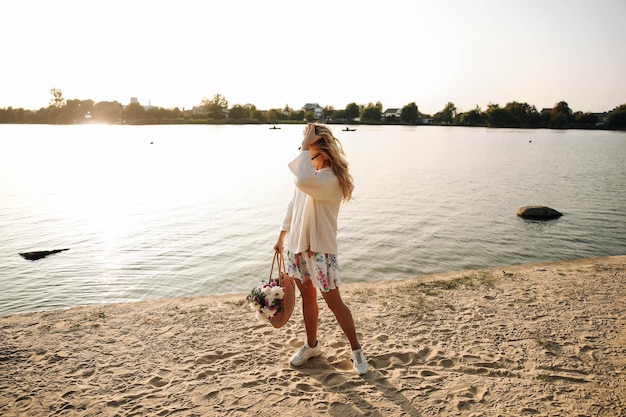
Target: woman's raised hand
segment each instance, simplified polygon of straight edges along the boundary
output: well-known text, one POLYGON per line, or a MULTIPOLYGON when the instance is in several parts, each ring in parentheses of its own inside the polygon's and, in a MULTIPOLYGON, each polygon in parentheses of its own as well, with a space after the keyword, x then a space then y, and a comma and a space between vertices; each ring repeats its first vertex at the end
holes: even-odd
POLYGON ((302 150, 308 150, 311 144, 315 142, 321 138, 321 136, 316 134, 315 131, 315 124, 313 123, 308 123, 305 129, 302 144, 302 150))

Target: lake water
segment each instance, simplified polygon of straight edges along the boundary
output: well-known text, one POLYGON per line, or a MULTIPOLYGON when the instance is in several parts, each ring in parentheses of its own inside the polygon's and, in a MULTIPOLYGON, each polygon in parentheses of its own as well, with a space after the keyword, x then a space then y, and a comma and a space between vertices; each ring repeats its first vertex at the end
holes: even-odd
MULTIPOLYGON (((272 251, 294 185, 286 164, 297 155, 304 125, 284 126, 278 131, 264 126, 56 126, 0 125, 0 316, 14 313, 98 304, 211 294, 245 293, 269 275, 272 251), (18 252, 67 248, 71 249, 34 262, 23 259, 18 252)), ((339 259, 344 283, 400 279, 447 271, 626 254, 626 133, 599 131, 507 130, 453 127, 358 126, 355 132, 342 132, 338 125, 334 132, 344 143, 356 184, 353 201, 342 207, 339 222, 339 259), (565 214, 558 220, 546 222, 527 221, 515 216, 518 208, 525 205, 549 205, 565 214)))

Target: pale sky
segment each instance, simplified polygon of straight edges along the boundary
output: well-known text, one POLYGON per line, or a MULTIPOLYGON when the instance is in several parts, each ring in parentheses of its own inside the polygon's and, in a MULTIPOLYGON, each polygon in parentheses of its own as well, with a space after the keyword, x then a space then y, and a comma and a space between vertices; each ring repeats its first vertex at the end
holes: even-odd
POLYGON ((460 112, 515 101, 536 105, 539 110, 565 100, 573 111, 607 111, 626 103, 626 0, 384 0, 264 0, 149 0, 110 0, 97 2, 73 0, 5 0, 0 7, 0 38, 2 42, 0 68, 0 107, 36 109, 49 105, 52 87, 61 88, 66 99, 127 102, 136 96, 143 105, 189 108, 218 93, 225 97, 230 105, 251 103, 262 109, 289 107, 297 109, 310 102, 341 109, 351 102, 362 104, 380 101, 385 108, 401 107, 414 101, 421 112, 433 114, 452 101, 460 112))

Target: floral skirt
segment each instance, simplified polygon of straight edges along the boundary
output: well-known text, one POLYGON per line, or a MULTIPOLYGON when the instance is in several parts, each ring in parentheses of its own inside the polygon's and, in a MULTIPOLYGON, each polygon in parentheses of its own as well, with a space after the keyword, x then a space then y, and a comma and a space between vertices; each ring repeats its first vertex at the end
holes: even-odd
POLYGON ((314 286, 324 292, 334 289, 340 286, 339 273, 339 269, 337 259, 337 255, 333 254, 316 253, 309 249, 304 252, 295 254, 287 250, 287 272, 289 276, 299 279, 303 283, 310 279, 314 286))

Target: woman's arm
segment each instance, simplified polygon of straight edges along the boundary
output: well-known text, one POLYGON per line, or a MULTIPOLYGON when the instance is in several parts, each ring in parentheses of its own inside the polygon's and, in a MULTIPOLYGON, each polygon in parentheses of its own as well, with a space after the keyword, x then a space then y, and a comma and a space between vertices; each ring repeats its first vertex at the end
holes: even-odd
POLYGON ((326 200, 342 200, 342 192, 337 178, 331 169, 316 171, 312 165, 310 159, 310 150, 305 150, 295 159, 288 165, 290 170, 294 174, 296 187, 303 192, 315 199, 326 200))
POLYGON ((277 252, 283 253, 284 239, 290 230, 293 213, 293 207, 296 194, 294 189, 293 195, 287 207, 286 213, 281 226, 281 231, 278 238, 276 243, 274 246, 274 250, 277 252))
POLYGON ((283 229, 280 233, 276 243, 274 247, 275 252, 283 253, 284 245, 284 239, 285 237, 288 233, 288 231, 284 230, 283 229))
POLYGON ((302 143, 301 148, 304 152, 304 150, 309 150, 311 144, 315 142, 321 138, 321 136, 316 134, 315 131, 315 124, 313 123, 308 123, 304 134, 302 143))

